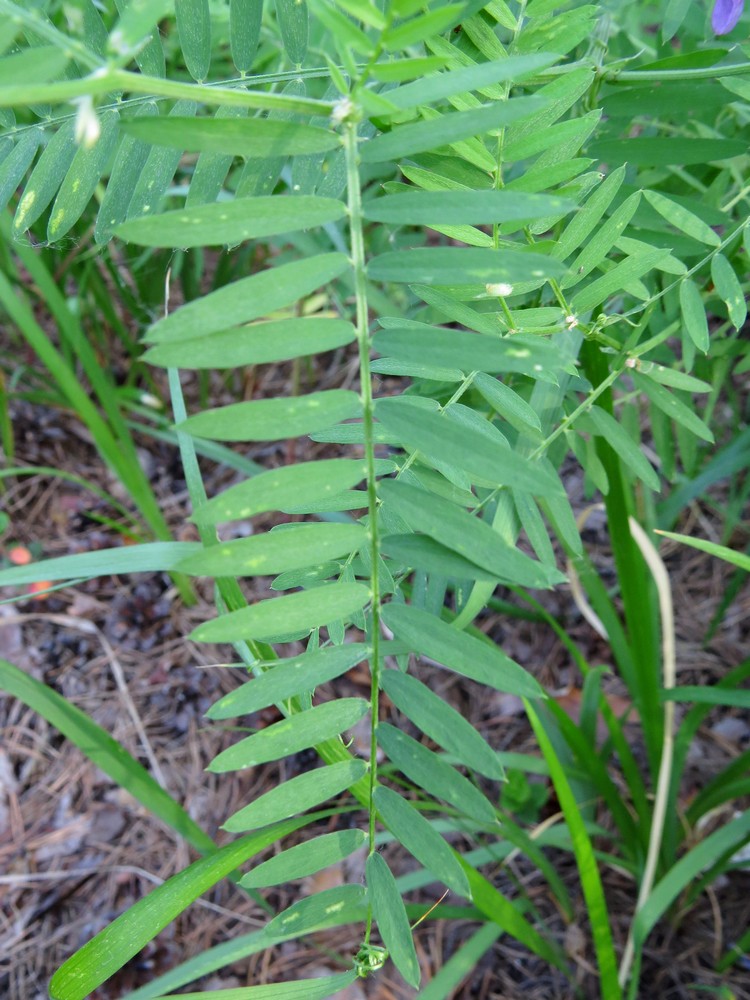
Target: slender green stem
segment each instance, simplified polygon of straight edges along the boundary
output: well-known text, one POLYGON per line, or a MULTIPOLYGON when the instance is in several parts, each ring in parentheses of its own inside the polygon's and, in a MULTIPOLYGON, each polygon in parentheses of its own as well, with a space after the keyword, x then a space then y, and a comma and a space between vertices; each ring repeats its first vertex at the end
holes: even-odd
MULTIPOLYGON (((344 124, 344 146, 346 159, 351 250, 356 303, 356 325, 359 353, 364 446, 367 477, 369 547, 371 566, 371 668, 371 719, 370 750, 369 852, 375 851, 375 809, 373 799, 377 778, 377 736, 381 658, 379 649, 381 604, 378 566, 380 554, 374 447, 374 408, 370 367, 370 344, 366 279, 366 270, 361 193, 358 165, 357 126, 355 110, 353 107, 344 124)), ((368 933, 371 923, 368 919, 368 933)))
POLYGON ((688 81, 695 81, 703 79, 714 80, 718 77, 741 76, 750 73, 750 63, 744 62, 725 66, 717 66, 689 68, 669 70, 632 70, 628 71, 604 70, 602 74, 603 79, 610 83, 637 83, 688 81))

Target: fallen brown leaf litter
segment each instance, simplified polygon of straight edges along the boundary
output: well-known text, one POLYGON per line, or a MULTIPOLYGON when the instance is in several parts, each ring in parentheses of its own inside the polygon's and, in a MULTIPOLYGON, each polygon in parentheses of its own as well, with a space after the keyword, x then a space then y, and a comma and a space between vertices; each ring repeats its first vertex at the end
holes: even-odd
MULTIPOLYGON (((240 682, 241 673, 210 666, 225 653, 191 645, 183 638, 195 624, 213 614, 208 586, 192 608, 181 605, 168 577, 154 574, 139 578, 109 577, 61 590, 44 599, 0 606, 0 654, 52 687, 89 714, 153 773, 213 838, 226 841, 219 824, 249 800, 318 762, 309 754, 247 772, 217 776, 203 770, 214 756, 233 741, 232 733, 202 718, 209 705, 240 682)), ((194 853, 23 704, 4 696, 0 701, 0 994, 10 1000, 46 998, 48 978, 63 960, 137 900, 192 861, 194 853)), ((684 920, 659 924, 650 938, 644 959, 641 996, 683 1000, 725 986, 738 998, 750 998, 750 970, 738 967, 719 977, 710 970, 718 955, 750 925, 750 871, 732 873, 713 886, 684 920)), ((728 608, 721 628, 705 650, 700 644, 732 574, 724 565, 698 552, 665 547, 677 609, 679 680, 681 684, 710 684, 748 655, 750 595, 746 586, 728 608)), ((118 998, 207 947, 264 926, 264 913, 241 889, 224 882, 193 905, 94 995, 95 1000, 118 998)), ((35 477, 9 481, 3 500, 18 545, 40 544, 46 557, 115 544, 117 540, 88 516, 97 505, 83 491, 35 477)), ((556 867, 576 905, 577 919, 567 926, 539 873, 519 856, 484 871, 498 888, 515 898, 522 887, 536 917, 568 953, 581 997, 598 997, 595 963, 575 866, 563 852, 552 853, 556 867)), ((453 994, 456 1000, 570 1000, 575 987, 509 937, 502 935, 453 994)), ((190 989, 219 989, 329 973, 337 967, 331 955, 352 956, 360 942, 353 930, 313 936, 246 959, 191 985, 190 989)), ((497 614, 483 623, 508 654, 530 668, 574 720, 580 707, 579 679, 557 637, 536 622, 497 614)), ((516 699, 480 691, 472 682, 419 667, 497 749, 536 753, 532 737, 516 699)), ((19 462, 55 465, 103 478, 91 447, 74 434, 59 448, 59 422, 25 403, 18 417, 19 462), (25 436, 24 419, 51 429, 47 436, 25 436)), ((750 743, 748 713, 715 709, 692 747, 686 796, 690 796, 750 743)), ((420 924, 414 939, 426 983, 478 928, 469 921, 437 921, 420 924)), ((542 597, 592 663, 607 663, 608 647, 582 618, 565 587, 542 597)), ((155 487, 178 534, 185 511, 185 493, 169 477, 175 459, 167 445, 138 442, 148 454, 155 487)), ((636 891, 622 873, 604 868, 603 876, 618 949, 624 946, 636 891)), ((355 855, 349 865, 266 895, 277 912, 302 893, 361 878, 362 859, 355 855)), ((403 1000, 414 995, 389 964, 375 978, 351 986, 342 1000, 403 1000)), ((338 683, 337 694, 366 694, 366 676, 359 669, 338 683)), ((598 549, 606 573, 606 530, 589 524, 586 543, 598 549)), ((283 445, 252 457, 269 465, 289 460, 283 445)), ((615 711, 627 708, 624 690, 613 681, 607 695, 615 711)), ((406 853, 388 850, 396 871, 406 872, 412 864, 406 853)), ((576 503, 582 506, 581 483, 572 470, 567 484, 576 503)), ((440 893, 432 885, 409 900, 433 903, 440 893)), ((211 473, 211 490, 226 485, 226 473, 211 473)), ((273 709, 252 721, 260 726, 275 721, 273 709)), ((547 816, 558 808, 545 788, 547 816)), ((704 526, 712 511, 694 506, 704 526)), ((362 822, 354 812, 341 821, 362 822)), ((264 391, 275 389, 266 373, 264 391)), ((320 447, 307 444, 312 459, 320 447)))

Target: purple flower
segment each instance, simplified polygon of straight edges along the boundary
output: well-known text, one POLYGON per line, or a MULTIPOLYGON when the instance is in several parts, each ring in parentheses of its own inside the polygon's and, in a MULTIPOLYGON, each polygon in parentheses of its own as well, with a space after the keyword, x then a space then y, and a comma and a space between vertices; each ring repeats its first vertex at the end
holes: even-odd
POLYGON ((715 34, 720 35, 729 33, 735 26, 739 20, 743 12, 744 4, 744 0, 715 0, 712 15, 712 26, 715 34))

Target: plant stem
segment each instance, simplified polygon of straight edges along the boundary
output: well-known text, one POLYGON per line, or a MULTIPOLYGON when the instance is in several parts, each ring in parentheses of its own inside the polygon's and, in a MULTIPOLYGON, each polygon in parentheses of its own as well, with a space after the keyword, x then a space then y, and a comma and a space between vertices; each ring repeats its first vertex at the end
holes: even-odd
POLYGON ((371 703, 369 829, 369 853, 375 851, 375 810, 373 800, 377 777, 377 735, 381 662, 379 647, 381 607, 378 565, 380 554, 374 447, 374 409, 370 368, 370 338, 368 328, 368 310, 366 280, 366 270, 360 181, 358 168, 357 127, 356 115, 352 112, 344 123, 344 144, 346 159, 349 219, 352 262, 356 300, 356 326, 359 354, 364 446, 367 481, 369 549, 371 565, 371 616, 370 620, 372 652, 370 666, 371 676, 371 703))

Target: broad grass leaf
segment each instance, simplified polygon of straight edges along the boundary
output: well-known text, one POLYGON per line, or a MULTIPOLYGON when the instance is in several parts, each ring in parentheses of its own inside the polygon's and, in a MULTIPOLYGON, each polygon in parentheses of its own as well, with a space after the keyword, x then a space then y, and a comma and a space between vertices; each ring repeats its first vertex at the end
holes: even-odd
POLYGON ((51 688, 25 673, 6 661, 0 659, 0 688, 27 705, 49 722, 67 739, 74 744, 100 769, 144 806, 150 814, 159 818, 200 852, 205 853, 215 850, 215 844, 187 813, 124 748, 87 715, 51 688))
MULTIPOLYGON (((206 1000, 212 996, 217 1000, 323 1000, 336 994, 356 981, 357 971, 353 971, 330 976, 323 976, 268 985, 233 988, 196 993, 179 994, 187 1000, 206 1000)), ((159 997, 155 1000, 174 1000, 174 998, 159 997)))
POLYGON ((532 698, 545 698, 544 690, 530 673, 511 659, 493 643, 484 641, 468 635, 429 613, 413 606, 390 602, 383 609, 382 618, 387 627, 410 648, 461 675, 500 691, 532 698))
MULTIPOLYGON (((263 512, 316 502, 342 493, 366 478, 366 469, 363 459, 327 459, 316 462, 311 462, 271 469, 232 487, 210 500, 196 511, 192 518, 195 522, 210 524, 252 517, 263 512)), ((394 464, 387 460, 376 460, 376 473, 387 473, 394 470, 394 464)))
POLYGON ((348 321, 323 317, 305 317, 257 323, 220 331, 204 336, 158 344, 145 353, 144 360, 155 365, 188 369, 218 369, 283 361, 336 349, 357 339, 355 328, 348 321))
POLYGON ((402 361, 417 363, 422 359, 429 359, 429 363, 447 368, 455 367, 465 372, 479 371, 493 373, 518 372, 534 378, 546 373, 553 380, 561 366, 561 357, 555 346, 549 341, 538 338, 518 336, 494 336, 452 329, 434 327, 424 329, 404 328, 390 328, 377 332, 373 341, 374 350, 402 361))
POLYGON ((374 804, 384 823, 401 844, 426 868, 453 891, 466 898, 470 897, 469 887, 464 872, 447 842, 434 828, 428 820, 401 795, 387 787, 378 784, 374 793, 374 804))
POLYGON ((369 590, 364 585, 355 583, 335 583, 307 591, 266 600, 221 616, 198 627, 190 636, 197 642, 232 642, 254 639, 261 641, 275 641, 284 636, 299 633, 307 634, 314 628, 342 618, 348 618, 362 609, 369 599, 369 590))
MULTIPOLYGON (((686 702, 708 705, 721 705, 734 707, 746 710, 750 708, 750 691, 743 689, 723 688, 716 685, 708 688, 704 687, 686 685, 670 689, 663 692, 663 700, 686 702)), ((746 572, 750 572, 750 557, 732 550, 724 550, 729 552, 730 556, 719 555, 726 560, 737 565, 746 572)), ((660 531, 658 533, 679 541, 684 541, 685 537, 672 533, 660 531)), ((693 539, 687 539, 686 544, 693 544, 693 539)), ((720 555, 711 549, 711 554, 720 555)), ((724 547, 714 546, 720 549, 724 547)))
POLYGON ((195 862, 137 902, 88 942, 59 968, 52 978, 49 989, 52 1000, 82 1000, 118 970, 196 899, 250 857, 306 823, 307 819, 292 819, 236 841, 195 862))
POLYGON ((349 643, 336 647, 328 646, 287 659, 268 662, 263 674, 231 691, 212 706, 205 715, 212 720, 220 720, 253 713, 272 704, 282 702, 303 692, 312 691, 318 686, 341 675, 371 654, 370 648, 362 643, 349 643))
POLYGON ((239 280, 184 306, 152 326, 144 339, 148 344, 169 342, 201 337, 261 318, 296 301, 337 277, 350 267, 348 259, 344 253, 327 253, 281 265, 239 280))
MULTIPOLYGON (((405 110, 421 105, 434 106, 437 101, 458 94, 473 92, 487 86, 510 80, 517 80, 551 65, 558 60, 556 56, 546 52, 522 56, 513 56, 463 67, 439 74, 429 75, 424 74, 424 78, 389 91, 387 95, 389 101, 397 107, 405 110)), ((374 69, 375 75, 382 79, 383 66, 377 65, 374 69)))
POLYGON ((410 780, 433 796, 449 803, 462 814, 485 824, 495 824, 496 818, 494 810, 485 796, 467 779, 433 752, 396 728, 386 723, 381 723, 377 730, 378 742, 389 758, 410 780))
POLYGON ((238 244, 247 240, 316 227, 342 218, 347 210, 343 202, 333 199, 301 195, 287 198, 275 196, 236 199, 232 201, 189 207, 139 219, 132 219, 118 227, 115 234, 126 241, 154 247, 188 247, 238 244))
POLYGON ((496 250, 489 248, 426 247, 383 253, 371 259, 366 270, 371 280, 433 285, 478 284, 497 283, 512 284, 532 278, 540 282, 561 276, 566 270, 562 264, 540 254, 511 250, 496 250))
POLYGON ((77 580, 109 575, 148 572, 172 571, 181 560, 200 550, 200 544, 192 542, 153 542, 63 556, 0 570, 0 586, 17 586, 40 581, 77 580))
POLYGON ((633 371, 632 377, 636 388, 647 396, 653 404, 670 418, 704 441, 713 442, 714 437, 710 429, 697 415, 693 410, 661 385, 642 374, 633 371))
POLYGON ((640 136, 623 140, 603 140, 595 142, 588 147, 589 154, 609 164, 620 164, 627 163, 637 166, 666 166, 671 165, 686 166, 717 162, 729 159, 746 154, 746 147, 741 140, 725 139, 697 139, 672 136, 668 138, 640 136))
POLYGON ((360 698, 341 698, 294 714, 255 733, 218 754, 207 768, 212 774, 240 770, 277 760, 301 751, 339 735, 359 721, 369 709, 368 701, 360 698))
POLYGON ((461 764, 495 781, 503 780, 504 771, 496 755, 473 725, 456 710, 416 678, 397 670, 384 670, 381 676, 381 684, 384 691, 402 713, 435 742, 457 758, 461 764))
POLYGON ((229 27, 230 47, 233 61, 237 69, 244 75, 252 68, 259 42, 263 9, 263 0, 230 0, 229 15, 229 27))
POLYGON ((509 423, 522 433, 535 437, 541 437, 541 423, 538 415, 532 407, 516 392, 501 381, 483 372, 478 372, 474 377, 473 384, 495 411, 509 423))
POLYGON ((175 13, 180 44, 188 70, 193 79, 200 83, 205 82, 209 71, 211 55, 211 16, 209 8, 209 0, 174 0, 175 13))
POLYGON ((731 323, 738 331, 742 328, 747 317, 747 304, 743 290, 734 269, 723 254, 715 254, 711 262, 711 275, 717 293, 726 304, 731 323))
POLYGON ((460 424, 445 415, 430 412, 417 407, 407 399, 387 398, 376 402, 376 416, 387 429, 391 430, 404 442, 425 455, 453 466, 467 473, 474 482, 493 487, 504 485, 528 491, 540 495, 550 495, 561 491, 558 479, 545 468, 509 448, 498 448, 495 442, 471 428, 460 424))
POLYGON ((47 230, 47 237, 50 242, 60 239, 69 232, 84 212, 112 156, 119 135, 119 114, 115 111, 108 111, 100 117, 101 134, 92 147, 83 145, 78 147, 67 174, 62 182, 50 214, 47 230))
POLYGON ((255 576, 272 575, 311 566, 318 563, 356 553, 367 540, 367 531, 361 524, 340 524, 311 523, 285 525, 258 535, 222 542, 205 548, 178 564, 177 571, 196 576, 220 577, 225 576, 255 576))
POLYGON ((231 153, 242 157, 267 158, 294 155, 308 155, 337 148, 340 144, 340 136, 320 127, 267 118, 235 119, 170 117, 155 120, 133 118, 122 125, 131 134, 156 146, 173 147, 181 151, 231 153))
POLYGON ((233 833, 260 828, 305 811, 338 795, 365 777, 367 770, 365 762, 361 760, 350 760, 313 769, 274 787, 234 814, 223 824, 222 828, 233 833))
POLYGON ((363 922, 367 915, 366 895, 364 887, 360 885, 344 885, 325 890, 300 900, 271 920, 265 929, 270 944, 275 940, 293 939, 315 931, 344 924, 350 925, 363 922))
POLYGON ((71 119, 63 124, 52 136, 42 152, 25 186, 24 191, 18 203, 13 222, 13 234, 17 237, 31 227, 43 213, 57 193, 78 149, 74 137, 75 121, 71 119))
POLYGON ((286 850, 254 868, 239 881, 242 886, 250 888, 261 888, 284 884, 289 881, 306 877, 340 862, 360 848, 368 838, 363 831, 355 829, 338 831, 318 836, 286 850))
POLYGON ((179 429, 194 436, 223 441, 281 440, 325 429, 339 422, 360 415, 361 405, 358 394, 351 390, 334 389, 295 397, 265 399, 233 404, 202 412, 177 425, 179 429))
POLYGON ((366 875, 368 890, 368 896, 383 941, 396 967, 409 985, 415 989, 419 987, 421 975, 408 919, 402 898, 393 875, 384 858, 377 851, 368 857, 366 865, 366 875))
POLYGON ((685 330, 696 348, 706 354, 710 345, 708 322, 702 296, 698 287, 690 278, 686 278, 680 283, 679 294, 681 312, 685 330))
POLYGON ((499 102, 468 111, 449 113, 432 120, 397 126, 391 132, 380 135, 366 142, 361 149, 361 160, 367 163, 390 161, 428 151, 498 129, 532 113, 544 105, 544 101, 535 96, 515 98, 506 102, 499 102))
POLYGON ((651 489, 657 492, 660 490, 660 482, 657 474, 642 452, 640 447, 621 424, 605 410, 598 406, 593 406, 587 413, 587 418, 593 425, 596 433, 606 439, 612 446, 619 456, 620 460, 626 465, 651 489))
POLYGON ((672 226, 692 238, 713 247, 718 247, 721 242, 720 236, 704 222, 682 205, 659 192, 646 189, 643 196, 661 216, 672 226))
POLYGON ((375 221, 405 225, 440 225, 472 223, 485 224, 515 220, 532 220, 556 213, 571 211, 576 204, 568 199, 547 195, 515 193, 504 191, 454 191, 416 191, 412 193, 389 195, 365 202, 363 213, 365 218, 375 221))
POLYGON ((309 26, 309 20, 307 0, 275 0, 277 18, 285 51, 292 65, 299 66, 304 60, 307 53, 309 26))

